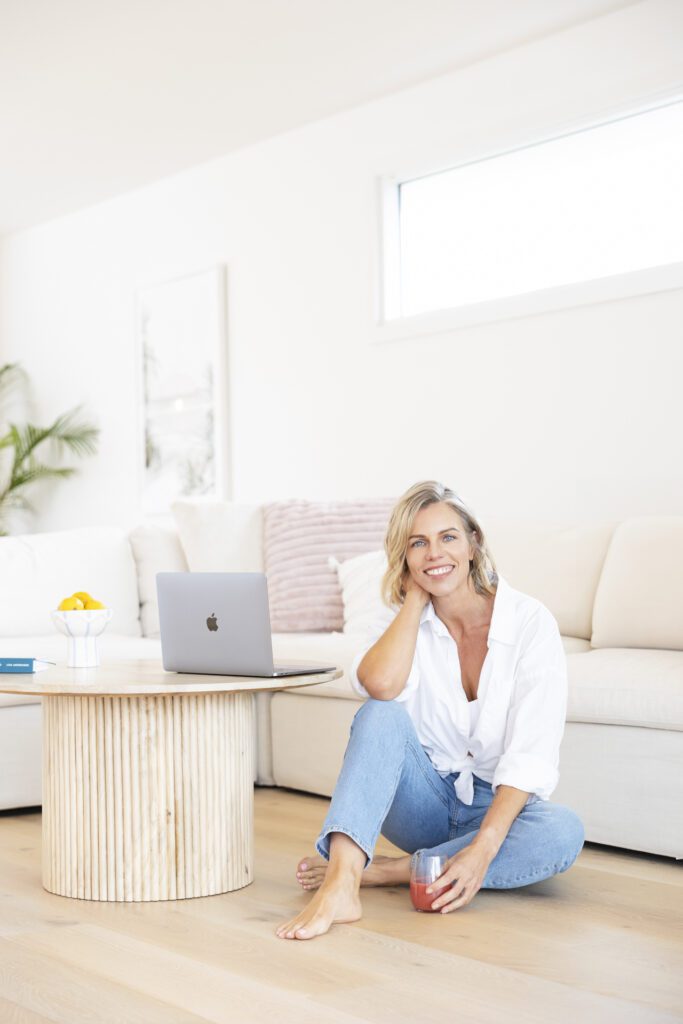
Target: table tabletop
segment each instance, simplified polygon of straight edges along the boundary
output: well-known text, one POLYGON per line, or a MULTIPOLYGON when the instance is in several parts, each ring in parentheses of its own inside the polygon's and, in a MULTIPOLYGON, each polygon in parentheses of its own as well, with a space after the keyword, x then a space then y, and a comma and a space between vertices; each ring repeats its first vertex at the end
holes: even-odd
MULTIPOLYGON (((0 674, 0 692, 42 696, 61 695, 94 696, 132 696, 202 694, 271 691, 314 685, 340 678, 343 674, 341 669, 307 675, 296 675, 283 678, 253 677, 167 672, 158 659, 123 659, 112 663, 89 668, 68 668, 60 664, 36 673, 0 674)), ((306 666, 307 662, 298 662, 296 666, 306 666)))

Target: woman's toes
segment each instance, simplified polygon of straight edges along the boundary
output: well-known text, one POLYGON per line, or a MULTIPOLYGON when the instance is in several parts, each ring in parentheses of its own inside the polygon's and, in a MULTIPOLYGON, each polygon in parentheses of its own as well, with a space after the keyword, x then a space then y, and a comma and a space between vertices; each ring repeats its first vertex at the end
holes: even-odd
POLYGON ((328 866, 326 861, 320 856, 316 854, 302 859, 297 866, 296 875, 297 882, 304 888, 312 887, 317 888, 321 883, 325 876, 328 866))
POLYGON ((325 879, 325 873, 323 872, 318 873, 312 872, 311 873, 303 877, 299 880, 301 885, 306 888, 317 888, 321 886, 325 879))
POLYGON ((304 857, 297 865, 297 873, 306 871, 322 867, 327 867, 327 861, 318 854, 314 854, 308 857, 304 857))
POLYGON ((278 937, 285 939, 294 939, 301 926, 300 922, 294 921, 289 923, 278 931, 278 937))

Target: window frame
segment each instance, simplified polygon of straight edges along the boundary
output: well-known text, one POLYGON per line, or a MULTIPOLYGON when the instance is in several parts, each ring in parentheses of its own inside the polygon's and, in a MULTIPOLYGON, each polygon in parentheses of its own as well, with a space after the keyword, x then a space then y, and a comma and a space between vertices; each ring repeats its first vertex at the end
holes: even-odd
POLYGON ((383 174, 377 180, 377 244, 374 330, 371 338, 376 343, 452 331, 498 321, 538 315, 578 306, 606 302, 683 287, 683 261, 660 265, 484 301, 406 316, 400 315, 401 287, 400 246, 400 186, 413 180, 466 166, 576 134, 683 101, 683 92, 677 88, 638 104, 632 104, 588 118, 534 132, 514 143, 503 144, 450 161, 442 160, 438 165, 413 167, 400 174, 383 174))

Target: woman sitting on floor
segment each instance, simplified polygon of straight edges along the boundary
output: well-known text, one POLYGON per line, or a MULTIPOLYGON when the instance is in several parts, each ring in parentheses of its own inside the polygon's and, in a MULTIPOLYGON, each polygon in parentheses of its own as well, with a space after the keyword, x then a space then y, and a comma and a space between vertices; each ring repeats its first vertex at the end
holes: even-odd
POLYGON ((469 904, 480 888, 503 889, 528 885, 569 869, 583 846, 583 826, 573 810, 548 802, 558 780, 559 749, 565 721, 567 686, 565 657, 557 623, 542 603, 511 588, 496 572, 480 525, 454 492, 430 480, 411 487, 392 512, 385 542, 388 564, 382 587, 386 603, 394 609, 374 633, 375 642, 354 659, 352 685, 368 699, 356 714, 340 774, 316 848, 319 855, 302 859, 296 875, 304 889, 318 889, 306 909, 276 930, 280 938, 308 939, 326 932, 334 922, 349 922, 361 918, 360 886, 408 883, 411 856, 417 849, 448 856, 447 867, 432 889, 449 886, 431 905, 445 914, 469 904), (408 856, 372 858, 380 832, 408 856))

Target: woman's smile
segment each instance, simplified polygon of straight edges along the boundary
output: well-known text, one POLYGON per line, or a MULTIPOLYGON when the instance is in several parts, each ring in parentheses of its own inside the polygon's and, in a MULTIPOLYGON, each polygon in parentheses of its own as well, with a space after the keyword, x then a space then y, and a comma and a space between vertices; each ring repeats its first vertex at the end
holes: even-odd
POLYGON ((442 576, 450 574, 453 571, 454 567, 453 565, 443 565, 441 566, 431 567, 424 570, 426 574, 432 577, 437 576, 442 576))

